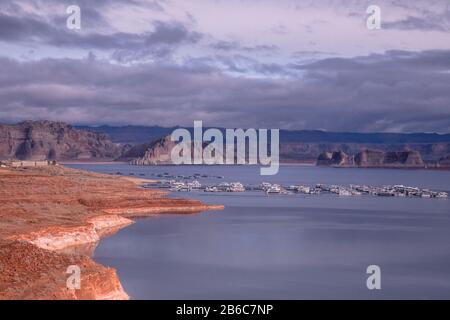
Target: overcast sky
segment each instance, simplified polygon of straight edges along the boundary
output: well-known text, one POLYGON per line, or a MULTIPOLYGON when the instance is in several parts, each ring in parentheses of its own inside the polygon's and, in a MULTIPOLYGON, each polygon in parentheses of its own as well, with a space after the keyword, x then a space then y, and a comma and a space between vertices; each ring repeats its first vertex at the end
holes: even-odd
POLYGON ((175 125, 193 126, 193 120, 203 120, 205 126, 301 129, 320 129, 332 131, 450 132, 450 0, 305 0, 62 0, 1 0, 0 8, 0 122, 14 122, 27 119, 61 120, 74 124, 129 124, 170 126, 175 125), (81 30, 69 30, 66 26, 66 7, 77 4, 81 9, 81 30), (368 30, 366 9, 372 3, 381 7, 382 29, 368 30))

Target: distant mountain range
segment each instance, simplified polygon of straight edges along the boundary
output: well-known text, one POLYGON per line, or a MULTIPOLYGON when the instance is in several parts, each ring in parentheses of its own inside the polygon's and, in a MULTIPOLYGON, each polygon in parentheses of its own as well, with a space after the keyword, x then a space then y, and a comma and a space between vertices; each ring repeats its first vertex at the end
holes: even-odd
POLYGON ((169 128, 156 126, 122 126, 118 127, 105 125, 96 127, 88 126, 74 126, 77 128, 83 130, 100 133, 104 133, 108 135, 113 142, 117 143, 134 145, 146 143, 156 140, 171 133, 176 127, 169 128))
MULTIPOLYGON (((121 127, 107 126, 92 127, 86 126, 72 126, 61 122, 43 121, 27 121, 12 125, 0 125, 0 159, 67 160, 111 160, 132 161, 139 164, 164 163, 171 148, 166 137, 179 127, 139 126, 125 126, 121 127)), ((415 151, 426 164, 440 162, 449 164, 450 154, 450 134, 420 133, 405 134, 399 133, 349 133, 301 130, 296 131, 280 130, 280 161, 289 162, 315 163, 320 155, 326 153, 340 152, 353 158, 364 150, 372 150, 391 153, 415 151)))
MULTIPOLYGON (((424 133, 362 133, 340 132, 331 132, 316 130, 280 130, 280 141, 286 143, 294 142, 311 143, 338 143, 391 144, 409 144, 450 142, 450 134, 424 133)), ((141 126, 100 126, 96 127, 88 126, 74 126, 77 128, 84 130, 95 132, 105 133, 111 138, 113 142, 134 145, 144 143, 158 139, 173 132, 177 127, 141 126)), ((186 128, 192 131, 192 128, 186 128)))

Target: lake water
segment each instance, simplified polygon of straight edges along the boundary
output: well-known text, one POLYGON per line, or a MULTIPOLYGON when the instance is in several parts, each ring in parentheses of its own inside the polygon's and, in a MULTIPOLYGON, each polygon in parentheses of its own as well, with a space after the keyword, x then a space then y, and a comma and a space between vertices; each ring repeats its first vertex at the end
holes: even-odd
MULTIPOLYGON (((450 199, 390 198, 366 196, 344 197, 324 194, 319 196, 296 195, 282 195, 268 196, 261 192, 211 194, 199 192, 175 193, 172 197, 194 198, 210 204, 225 204, 225 210, 192 215, 168 215, 140 220, 136 223, 101 241, 93 257, 100 264, 116 268, 124 288, 132 299, 380 299, 450 299, 450 199), (381 269, 381 290, 368 290, 366 284, 368 265, 378 265, 381 269)), ((402 184, 450 192, 450 171, 361 169, 342 169, 292 165, 281 166, 279 174, 272 177, 260 177, 258 167, 242 166, 164 166, 138 167, 121 164, 113 165, 72 165, 71 167, 106 173, 120 172, 150 178, 159 173, 190 175, 198 172, 212 176, 224 176, 224 179, 211 178, 199 179, 202 184, 240 181, 246 184, 258 184, 264 181, 284 184, 354 184, 387 185, 402 184)))

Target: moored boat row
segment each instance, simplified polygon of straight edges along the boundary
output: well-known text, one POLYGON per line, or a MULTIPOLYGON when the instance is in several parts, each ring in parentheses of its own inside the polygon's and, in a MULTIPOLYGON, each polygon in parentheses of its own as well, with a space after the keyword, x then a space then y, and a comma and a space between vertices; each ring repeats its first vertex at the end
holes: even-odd
POLYGON ((142 187, 151 187, 166 188, 172 191, 185 192, 196 190, 202 190, 209 193, 224 192, 231 192, 262 191, 268 195, 299 194, 311 195, 330 194, 335 194, 343 197, 367 195, 383 197, 404 197, 427 198, 448 198, 448 193, 443 191, 436 191, 428 189, 401 185, 388 186, 352 185, 349 186, 317 184, 313 186, 303 185, 291 185, 286 187, 280 184, 264 182, 256 186, 246 186, 240 182, 223 182, 219 184, 207 185, 202 185, 197 179, 189 182, 171 179, 172 180, 161 180, 154 183, 146 184, 142 187))

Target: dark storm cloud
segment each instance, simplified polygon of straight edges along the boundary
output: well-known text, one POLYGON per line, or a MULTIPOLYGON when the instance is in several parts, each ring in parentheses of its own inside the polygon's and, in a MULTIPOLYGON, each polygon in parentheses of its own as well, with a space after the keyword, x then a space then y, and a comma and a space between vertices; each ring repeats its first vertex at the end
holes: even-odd
POLYGON ((35 46, 46 45, 66 49, 101 50, 109 52, 112 59, 123 63, 152 58, 163 58, 169 56, 181 45, 197 43, 202 37, 200 33, 190 31, 181 23, 175 21, 171 22, 153 21, 151 30, 142 33, 112 32, 112 28, 104 17, 104 8, 115 5, 137 5, 157 11, 165 11, 161 5, 165 1, 149 1, 143 2, 135 0, 97 0, 94 7, 91 0, 51 0, 43 2, 39 0, 25 1, 19 1, 14 4, 0 3, 0 41, 18 44, 31 44, 35 46), (76 32, 66 29, 66 22, 67 16, 65 11, 49 9, 51 4, 56 4, 63 9, 69 5, 78 4, 82 9, 82 29, 76 32), (23 11, 22 7, 24 3, 35 8, 39 12, 47 14, 39 15, 23 11), (110 32, 100 32, 106 29, 110 32))
POLYGON ((0 120, 13 121, 29 118, 31 114, 42 118, 55 119, 76 123, 101 124, 129 124, 192 125, 193 120, 202 120, 209 126, 275 128, 302 128, 347 131, 427 131, 450 132, 450 51, 409 52, 393 51, 381 55, 372 55, 348 59, 335 58, 321 60, 315 63, 278 66, 299 73, 298 77, 263 78, 233 77, 210 65, 203 63, 190 63, 178 66, 152 63, 129 66, 122 66, 90 58, 82 60, 48 59, 32 62, 21 62, 5 58, 1 59, 2 71, 0 75, 0 120))
MULTIPOLYGON (((46 29, 65 27, 67 16, 65 10, 68 6, 77 5, 81 8, 83 27, 87 28, 106 27, 110 27, 103 15, 104 10, 115 5, 131 5, 142 6, 142 2, 135 0, 95 0, 95 2, 91 0, 16 0, 13 2, 0 2, 0 11, 16 18, 20 20, 37 20, 41 23, 46 24, 46 29), (33 8, 37 12, 41 12, 40 16, 23 9, 24 6, 33 8)), ((153 1, 149 0, 145 2, 145 8, 149 8, 155 11, 163 12, 164 10, 160 3, 164 3, 166 1, 153 1)), ((23 25, 27 25, 26 21, 23 25)))
POLYGON ((109 34, 72 32, 65 27, 65 24, 57 27, 37 17, 30 15, 25 17, 9 15, 0 13, 0 40, 11 42, 28 42, 44 44, 67 48, 102 49, 124 49, 131 50, 138 49, 143 50, 153 46, 163 45, 172 46, 185 42, 194 43, 198 41, 202 36, 198 33, 189 31, 184 25, 176 22, 165 22, 157 21, 153 23, 154 28, 152 31, 140 34, 117 32, 109 34))
POLYGON ((47 24, 34 18, 30 18, 25 20, 15 16, 4 14, 0 12, 0 40, 7 41, 20 41, 32 35, 42 37, 51 31, 51 27, 47 24))
POLYGON ((389 29, 408 30, 436 31, 446 32, 450 30, 450 24, 440 16, 438 17, 418 17, 410 16, 404 19, 396 21, 388 22, 383 22, 383 28, 389 29))
POLYGON ((450 91, 448 91, 450 80, 450 51, 430 51, 418 53, 398 51, 390 51, 383 55, 374 55, 350 59, 327 59, 301 67, 307 74, 306 80, 310 98, 308 103, 311 109, 326 106, 328 115, 322 121, 324 127, 330 126, 335 119, 339 119, 339 126, 351 129, 355 128, 368 131, 384 130, 407 131, 450 131, 450 91), (354 113, 346 117, 341 117, 350 111, 354 113), (322 95, 327 98, 313 98, 322 95))

